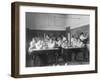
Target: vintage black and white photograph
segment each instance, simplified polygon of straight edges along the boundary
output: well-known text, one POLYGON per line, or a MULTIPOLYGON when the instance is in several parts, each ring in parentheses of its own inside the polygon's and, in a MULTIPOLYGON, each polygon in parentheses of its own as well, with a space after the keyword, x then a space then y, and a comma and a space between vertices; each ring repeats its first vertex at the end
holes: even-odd
POLYGON ((34 3, 14 2, 16 3, 12 3, 12 57, 12 76, 17 77, 32 77, 45 76, 66 75, 72 74, 97 73, 97 7, 92 6, 88 6, 68 5, 48 4, 38 3, 34 3))
POLYGON ((90 15, 76 14, 63 14, 45 13, 41 13, 27 12, 25 13, 26 21, 26 67, 49 66, 57 66, 66 65, 64 66, 73 65, 82 65, 89 64, 89 57, 90 52, 89 47, 90 47, 89 43, 90 38, 89 40, 90 34, 89 35, 90 28, 89 30, 90 24, 90 15))

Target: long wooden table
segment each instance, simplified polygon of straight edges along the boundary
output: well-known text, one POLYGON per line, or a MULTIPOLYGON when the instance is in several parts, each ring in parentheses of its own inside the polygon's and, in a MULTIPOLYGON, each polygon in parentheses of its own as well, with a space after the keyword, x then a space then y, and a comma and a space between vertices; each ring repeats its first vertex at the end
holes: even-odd
POLYGON ((43 60, 45 65, 54 64, 56 63, 57 65, 59 53, 61 57, 62 54, 62 58, 65 62, 70 61, 76 61, 77 59, 77 55, 81 53, 83 54, 83 60, 85 60, 86 55, 84 54, 87 54, 86 50, 87 52, 87 48, 85 47, 81 47, 83 48, 65 48, 67 49, 63 48, 56 48, 48 49, 40 50, 34 49, 34 50, 31 54, 32 57, 33 55, 33 60, 35 65, 37 65, 36 59, 38 55, 41 59, 42 62, 43 60), (51 63, 50 61, 51 59, 51 63))
POLYGON ((63 49, 63 50, 64 59, 67 61, 78 61, 79 59, 77 57, 80 53, 82 57, 81 61, 85 61, 86 59, 86 54, 89 54, 89 52, 87 48, 85 47, 81 47, 83 48, 73 48, 63 49))
POLYGON ((36 58, 39 57, 40 57, 43 64, 45 65, 52 64, 52 62, 58 63, 56 61, 57 61, 57 57, 56 57, 59 52, 59 48, 53 48, 51 49, 44 49, 40 50, 34 49, 34 50, 31 54, 32 57, 33 55, 33 59, 34 65, 37 65, 38 64, 36 58), (49 55, 50 56, 54 57, 53 58, 53 59, 50 59, 49 55), (54 61, 52 60, 56 60, 54 61), (50 60, 51 60, 51 61, 50 62, 50 60))

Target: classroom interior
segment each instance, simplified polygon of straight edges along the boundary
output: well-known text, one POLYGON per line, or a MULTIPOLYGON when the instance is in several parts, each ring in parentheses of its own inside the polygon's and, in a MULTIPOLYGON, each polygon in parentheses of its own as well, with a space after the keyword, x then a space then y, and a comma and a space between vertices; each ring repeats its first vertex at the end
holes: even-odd
POLYGON ((26 12, 26 21, 25 19, 26 25, 26 67, 35 67, 52 66, 58 66, 78 65, 82 65, 89 64, 89 54, 90 56, 89 49, 89 40, 90 34, 89 30, 90 26, 90 17, 89 15, 77 14, 69 14, 45 13, 40 13, 26 12), (41 44, 41 46, 37 46, 37 44, 41 44), (53 44, 50 44, 51 43, 53 44))

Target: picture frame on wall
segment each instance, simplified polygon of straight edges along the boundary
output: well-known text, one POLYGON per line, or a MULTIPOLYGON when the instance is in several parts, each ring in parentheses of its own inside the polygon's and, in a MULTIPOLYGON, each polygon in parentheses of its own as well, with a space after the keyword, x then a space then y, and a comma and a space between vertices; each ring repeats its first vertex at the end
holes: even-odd
POLYGON ((11 30, 11 50, 12 48, 11 57, 11 76, 16 78, 31 77, 50 76, 65 75, 80 74, 93 73, 97 73, 97 22, 97 7, 95 6, 87 6, 75 5, 55 4, 38 3, 24 2, 13 2, 11 5, 12 14, 11 15, 11 25, 12 23, 11 30))

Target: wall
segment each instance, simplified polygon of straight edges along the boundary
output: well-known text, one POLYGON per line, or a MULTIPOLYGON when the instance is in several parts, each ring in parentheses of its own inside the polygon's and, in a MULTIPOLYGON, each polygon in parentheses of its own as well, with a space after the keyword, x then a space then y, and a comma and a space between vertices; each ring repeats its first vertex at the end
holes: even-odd
POLYGON ((66 16, 66 26, 71 26, 71 29, 75 28, 86 25, 90 23, 90 19, 89 21, 90 18, 89 17, 91 16, 87 15, 75 15, 73 14, 71 15, 72 14, 66 16))
POLYGON ((26 20, 27 28, 33 29, 46 30, 65 30, 65 15, 59 14, 51 14, 47 13, 49 14, 45 13, 26 13, 26 20))
MULTIPOLYGON (((99 55, 98 53, 98 73, 96 74, 88 74, 72 75, 56 76, 49 77, 45 77, 31 78, 25 78, 17 79, 10 77, 11 63, 10 65, 11 61, 10 58, 11 60, 11 2, 14 1, 16 0, 13 0, 1 0, 0 5, 0 11, 1 9, 0 14, 0 55, 1 53, 0 58, 0 80, 100 80, 100 63, 99 65, 100 57, 99 59, 100 55, 100 54, 99 55)), ((94 6, 98 6, 99 8, 98 10, 100 9, 100 0, 17 0, 15 1, 27 1, 34 2, 49 3, 63 4, 84 5, 94 6)), ((99 43, 98 47, 100 47, 100 36, 98 38, 98 45, 99 43)), ((98 11, 98 17, 99 22, 100 20, 100 11, 98 11)), ((100 27, 98 27, 98 33, 100 34, 100 30, 99 32, 100 27)), ((100 26, 100 23, 98 23, 98 26, 100 26)), ((99 54, 100 53, 100 51, 99 49, 98 52, 99 54)))
POLYGON ((90 23, 89 17, 91 16, 87 15, 81 15, 77 14, 79 15, 71 14, 56 14, 42 13, 31 13, 27 12, 26 15, 26 27, 30 29, 34 29, 47 30, 65 30, 66 28, 66 27, 70 26, 71 29, 76 28, 81 26, 86 25, 90 23))

